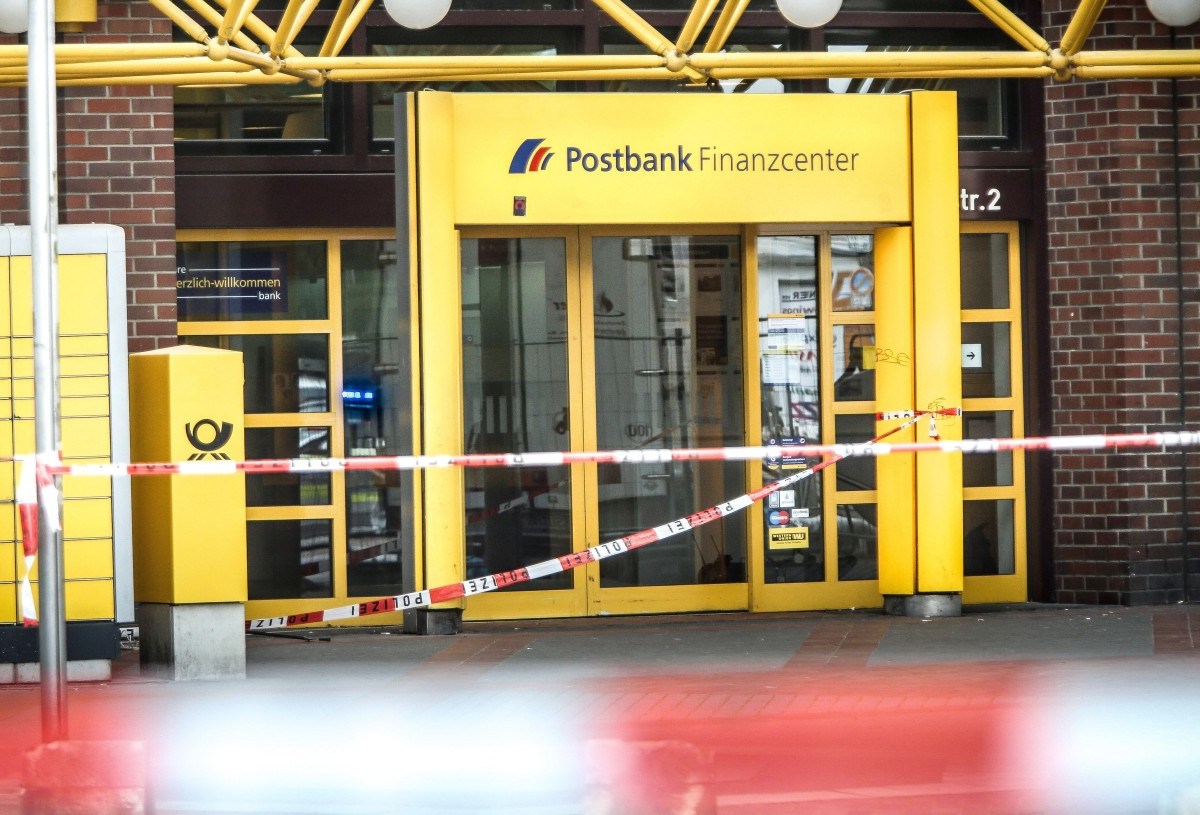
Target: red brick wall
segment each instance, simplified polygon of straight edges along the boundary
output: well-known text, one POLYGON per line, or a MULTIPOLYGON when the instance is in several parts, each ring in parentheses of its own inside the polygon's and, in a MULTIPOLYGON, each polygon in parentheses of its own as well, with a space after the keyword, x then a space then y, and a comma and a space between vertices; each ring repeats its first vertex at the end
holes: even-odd
MULTIPOLYGON (((1181 386, 1172 85, 1169 79, 1076 80, 1046 84, 1048 243, 1053 427, 1058 434, 1118 433, 1178 429, 1181 421, 1181 386)), ((1200 496, 1200 455, 1190 455, 1185 477, 1182 452, 1147 451, 1104 454, 1057 454, 1055 466, 1054 550, 1056 595, 1060 602, 1136 604, 1183 599, 1183 481, 1190 481, 1188 493, 1200 496)), ((1200 418, 1196 393, 1200 380, 1200 328, 1195 293, 1200 287, 1197 152, 1197 81, 1178 81, 1183 194, 1184 386, 1190 421, 1200 418)), ((1170 49, 1170 29, 1152 18, 1141 0, 1121 0, 1107 5, 1085 49, 1170 49)), ((1058 43, 1076 3, 1050 0, 1044 6, 1047 39, 1058 43)), ((1195 48, 1198 25, 1176 32, 1176 48, 1195 48)), ((1192 548, 1192 572, 1200 568, 1200 547, 1192 548)), ((1200 530, 1200 517, 1192 517, 1192 531, 1200 530)))
MULTIPOLYGON (((109 223, 123 227, 126 237, 130 351, 140 351, 175 343, 175 220, 172 88, 128 85, 130 86, 60 88, 58 150, 59 164, 60 224, 109 223)), ((28 197, 24 90, 0 89, 0 222, 28 224, 28 197)), ((171 25, 146 2, 125 0, 99 4, 99 22, 85 26, 83 33, 64 35, 64 42, 159 42, 171 40, 171 25)), ((16 41, 0 33, 0 42, 16 41)))

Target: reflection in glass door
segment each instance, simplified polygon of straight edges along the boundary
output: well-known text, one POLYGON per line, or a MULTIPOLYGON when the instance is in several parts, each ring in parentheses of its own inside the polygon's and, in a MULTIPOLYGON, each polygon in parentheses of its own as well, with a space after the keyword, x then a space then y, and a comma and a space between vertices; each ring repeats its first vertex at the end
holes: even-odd
MULTIPOLYGON (((769 446, 866 442, 875 436, 875 368, 890 352, 876 347, 874 242, 872 233, 782 233, 757 235, 755 288, 758 329, 758 382, 762 443, 769 446)), ((874 459, 851 457, 769 495, 764 503, 749 510, 756 523, 756 557, 751 560, 751 608, 759 611, 878 606, 878 531, 876 465, 874 459)), ((765 460, 761 474, 764 485, 791 476, 816 465, 817 459, 777 457, 765 460)))
MULTIPOLYGON (((570 449, 571 427, 568 369, 567 241, 561 237, 464 238, 461 249, 463 344, 464 452, 468 453, 564 452, 570 449)), ((472 578, 527 566, 573 551, 570 467, 528 467, 512 468, 468 468, 464 474, 466 493, 466 577, 472 578)), ((571 588, 575 574, 566 572, 515 585, 504 592, 571 588)))
MULTIPOLYGON (((597 449, 669 449, 734 446, 744 444, 741 242, 739 236, 719 235, 594 236, 590 243, 595 384, 595 444, 597 449)), ((599 465, 595 471, 599 543, 663 524, 746 492, 745 464, 718 461, 599 465)), ((746 578, 745 519, 738 514, 600 563, 600 588, 637 588, 744 582, 746 578)))

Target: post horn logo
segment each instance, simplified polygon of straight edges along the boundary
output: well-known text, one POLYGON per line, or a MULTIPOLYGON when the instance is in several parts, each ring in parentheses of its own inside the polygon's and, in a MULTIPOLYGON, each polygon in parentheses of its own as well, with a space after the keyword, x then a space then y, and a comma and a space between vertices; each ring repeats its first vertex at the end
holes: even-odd
POLYGON ((191 454, 188 458, 189 461, 201 460, 210 454, 213 459, 222 460, 231 460, 228 455, 218 451, 227 444, 232 436, 234 426, 228 422, 222 422, 219 426, 215 420, 205 418, 192 424, 185 425, 185 433, 190 444, 199 452, 191 454), (204 437, 211 434, 212 438, 206 441, 201 438, 201 428, 211 428, 211 433, 203 433, 204 437))

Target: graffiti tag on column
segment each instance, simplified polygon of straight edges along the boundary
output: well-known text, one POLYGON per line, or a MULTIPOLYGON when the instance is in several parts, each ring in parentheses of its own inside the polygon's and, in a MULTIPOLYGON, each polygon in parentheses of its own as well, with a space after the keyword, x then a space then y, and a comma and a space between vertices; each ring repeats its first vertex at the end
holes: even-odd
POLYGON ((911 356, 906 352, 896 352, 890 349, 877 347, 874 348, 876 364, 895 364, 899 366, 906 367, 911 364, 911 356))

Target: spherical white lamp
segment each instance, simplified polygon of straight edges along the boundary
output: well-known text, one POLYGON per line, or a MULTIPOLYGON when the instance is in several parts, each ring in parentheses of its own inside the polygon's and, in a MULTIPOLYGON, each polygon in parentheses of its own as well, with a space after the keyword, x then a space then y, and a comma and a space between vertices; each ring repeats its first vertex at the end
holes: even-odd
POLYGON ((412 29, 426 29, 435 25, 443 19, 450 9, 451 0, 384 0, 384 5, 387 12, 399 25, 412 29))
POLYGON ((1168 26, 1179 27, 1188 26, 1200 20, 1200 0, 1147 0, 1147 6, 1154 17, 1168 26))
POLYGON ((842 0, 777 0, 778 8, 787 21, 793 25, 806 28, 816 28, 825 25, 837 15, 841 8, 842 0))
POLYGON ((25 33, 28 27, 28 3, 24 0, 0 0, 0 32, 11 34, 25 33))

